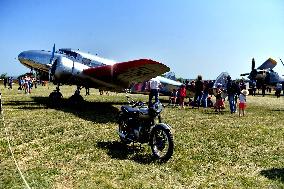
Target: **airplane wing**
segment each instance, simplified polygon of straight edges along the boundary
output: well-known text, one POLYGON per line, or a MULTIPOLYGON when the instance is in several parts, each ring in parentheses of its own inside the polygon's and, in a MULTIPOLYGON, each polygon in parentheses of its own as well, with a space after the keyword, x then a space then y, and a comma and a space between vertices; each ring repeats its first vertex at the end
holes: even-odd
POLYGON ((271 58, 269 58, 269 59, 265 61, 262 65, 257 68, 257 69, 264 70, 269 69, 273 69, 277 64, 277 62, 271 58))
POLYGON ((84 74, 88 75, 88 76, 104 82, 117 84, 123 87, 128 87, 131 83, 136 82, 140 82, 145 81, 169 71, 170 69, 165 65, 155 61, 148 59, 141 59, 137 60, 129 61, 127 62, 117 63, 113 65, 108 65, 90 68, 83 71, 84 74))

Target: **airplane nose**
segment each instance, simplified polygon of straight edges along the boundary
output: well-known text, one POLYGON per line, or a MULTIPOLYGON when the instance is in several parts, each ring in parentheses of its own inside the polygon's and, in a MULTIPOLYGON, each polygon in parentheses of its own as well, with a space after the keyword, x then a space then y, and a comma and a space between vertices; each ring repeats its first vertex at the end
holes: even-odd
POLYGON ((18 58, 19 62, 26 66, 29 66, 31 62, 30 59, 29 52, 28 51, 25 51, 21 52, 18 56, 18 58))
POLYGON ((25 54, 26 53, 22 52, 18 55, 18 59, 19 61, 25 58, 25 54))

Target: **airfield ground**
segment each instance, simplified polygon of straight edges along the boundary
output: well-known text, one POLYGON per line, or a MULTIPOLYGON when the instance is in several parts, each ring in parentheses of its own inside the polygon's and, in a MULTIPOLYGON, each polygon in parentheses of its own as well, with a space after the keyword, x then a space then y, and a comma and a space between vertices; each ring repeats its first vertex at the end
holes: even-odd
MULTIPOLYGON (((86 101, 81 108, 66 106, 59 108, 47 108, 48 95, 55 87, 40 87, 32 91, 31 95, 26 95, 16 89, 10 91, 0 86, 4 111, 4 123, 0 121, 0 188, 24 188, 24 183, 18 172, 9 150, 5 131, 7 131, 15 157, 22 172, 30 187, 35 188, 284 188, 284 97, 278 99, 274 95, 249 97, 246 117, 239 118, 237 114, 231 115, 227 108, 223 114, 217 114, 211 109, 207 110, 166 108, 163 113, 164 121, 173 127, 175 148, 173 157, 169 162, 162 164, 153 161, 149 147, 143 144, 142 149, 134 152, 130 149, 124 148, 119 142, 116 130, 116 116, 120 106, 126 103, 125 94, 118 94, 112 93, 108 96, 100 96, 98 90, 90 89, 91 95, 84 97, 86 101)), ((63 86, 61 89, 65 99, 73 94, 75 87, 63 86)), ((148 96, 138 95, 133 95, 135 98, 145 100, 148 96)))

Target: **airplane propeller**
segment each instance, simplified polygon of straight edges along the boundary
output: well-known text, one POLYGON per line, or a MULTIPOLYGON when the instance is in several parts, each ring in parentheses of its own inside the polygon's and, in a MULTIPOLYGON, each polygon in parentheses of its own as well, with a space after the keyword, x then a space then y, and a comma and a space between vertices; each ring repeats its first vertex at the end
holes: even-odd
POLYGON ((49 83, 51 81, 51 77, 52 71, 54 68, 53 69, 54 65, 54 61, 55 47, 55 43, 52 50, 52 54, 50 59, 50 63, 47 65, 50 67, 49 70, 49 83))
POLYGON ((251 68, 252 72, 255 68, 255 61, 253 57, 252 62, 252 70, 251 68))
POLYGON ((255 60, 256 59, 252 58, 251 68, 251 72, 249 73, 244 73, 239 75, 242 76, 248 76, 249 78, 254 80, 257 74, 257 70, 255 68, 255 60))
POLYGON ((242 76, 246 76, 251 75, 252 72, 253 74, 253 72, 255 69, 255 61, 253 57, 252 59, 252 63, 251 72, 250 73, 245 73, 239 75, 242 76))

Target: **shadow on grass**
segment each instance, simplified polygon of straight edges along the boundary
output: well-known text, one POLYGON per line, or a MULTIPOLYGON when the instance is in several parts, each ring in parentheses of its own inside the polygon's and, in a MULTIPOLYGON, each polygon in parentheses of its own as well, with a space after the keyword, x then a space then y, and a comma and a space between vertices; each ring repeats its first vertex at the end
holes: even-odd
POLYGON ((155 160, 151 154, 147 154, 141 153, 144 151, 144 147, 142 145, 141 147, 136 145, 132 146, 133 145, 126 145, 120 142, 116 141, 111 141, 107 142, 103 141, 97 143, 97 147, 107 151, 107 153, 111 158, 116 159, 123 160, 127 159, 132 160, 138 163, 143 164, 149 164, 155 162, 155 160))
POLYGON ((205 114, 209 114, 222 115, 226 113, 226 112, 227 111, 223 110, 219 112, 220 111, 216 111, 213 109, 206 109, 208 110, 203 110, 203 112, 201 113, 205 114))
POLYGON ((259 173, 269 179, 274 180, 278 180, 284 183, 284 168, 274 168, 267 170, 263 170, 259 173))
POLYGON ((80 118, 97 123, 105 123, 116 122, 119 109, 113 106, 114 105, 122 105, 122 103, 118 102, 112 103, 114 102, 93 102, 83 101, 79 104, 75 105, 70 103, 69 99, 62 99, 60 103, 61 104, 59 104, 55 106, 50 106, 48 97, 32 97, 34 101, 10 101, 5 104, 7 105, 14 106, 18 109, 29 110, 34 110, 45 109, 49 108, 74 114, 80 118))
POLYGON ((280 109, 272 109, 271 111, 275 112, 279 112, 284 111, 284 109, 282 108, 278 108, 280 109))
POLYGON ((7 106, 23 106, 34 105, 37 103, 33 101, 7 101, 9 102, 5 102, 4 101, 3 106, 9 105, 7 106))

